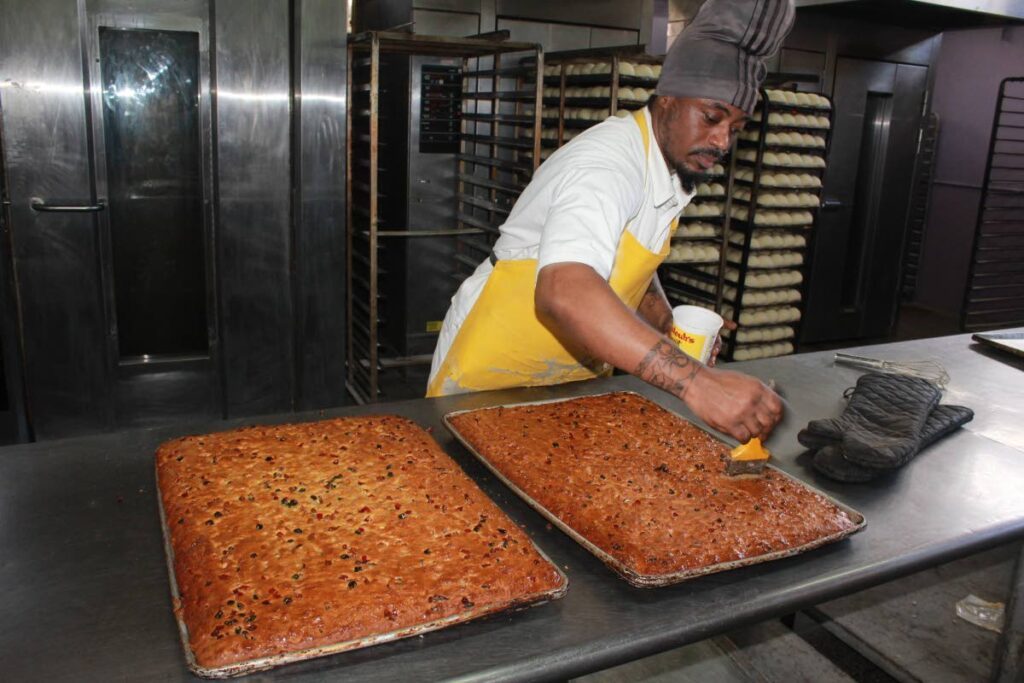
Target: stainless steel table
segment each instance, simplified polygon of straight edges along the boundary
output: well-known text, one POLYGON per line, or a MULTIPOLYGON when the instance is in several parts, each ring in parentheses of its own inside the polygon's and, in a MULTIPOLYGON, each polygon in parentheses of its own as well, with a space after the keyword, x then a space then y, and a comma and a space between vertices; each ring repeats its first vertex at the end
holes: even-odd
MULTIPOLYGON (((440 443, 570 576, 569 594, 561 601, 409 639, 284 668, 258 677, 303 680, 530 680, 563 678, 617 664, 782 614, 1024 536, 1024 363, 976 348, 967 335, 854 350, 879 357, 902 358, 938 357, 950 370, 952 381, 947 400, 973 406, 978 416, 972 424, 923 453, 908 466, 872 485, 843 485, 818 477, 809 469, 794 435, 808 419, 838 412, 843 391, 859 373, 832 365, 830 352, 745 363, 735 366, 765 379, 774 378, 789 398, 790 411, 771 443, 778 465, 866 514, 868 527, 848 540, 797 557, 707 577, 662 589, 633 589, 510 494, 464 451, 440 424, 447 411, 499 403, 580 395, 615 389, 637 390, 673 410, 686 412, 679 402, 629 377, 533 390, 519 390, 328 411, 325 416, 387 412, 408 416, 432 431, 440 443)), ((189 679, 172 615, 155 498, 152 454, 158 443, 180 434, 224 429, 249 422, 187 424, 171 429, 141 430, 0 449, 0 671, 6 680, 189 679)), ((316 419, 320 414, 272 416, 261 423, 316 419)))

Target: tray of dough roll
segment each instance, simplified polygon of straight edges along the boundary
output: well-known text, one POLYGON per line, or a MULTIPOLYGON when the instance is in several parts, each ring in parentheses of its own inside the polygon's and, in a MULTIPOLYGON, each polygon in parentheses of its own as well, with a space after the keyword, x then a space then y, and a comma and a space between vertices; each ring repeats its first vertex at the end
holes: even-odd
MULTIPOLYGON (((561 76, 563 69, 567 78, 582 78, 593 77, 607 81, 611 76, 613 68, 611 61, 585 62, 581 61, 571 63, 549 64, 544 67, 543 74, 545 78, 561 76)), ((624 79, 633 80, 640 83, 655 85, 661 74, 662 67, 660 63, 633 62, 624 60, 619 60, 619 71, 620 83, 624 79)))
POLYGON ((704 243, 693 244, 689 243, 673 243, 664 263, 674 264, 683 263, 700 263, 704 264, 719 263, 720 259, 720 248, 716 245, 704 243))
MULTIPOLYGON (((610 72, 598 74, 581 74, 567 75, 565 82, 566 86, 580 87, 609 86, 612 80, 610 72)), ((632 76, 619 75, 619 88, 625 87, 654 89, 658 83, 656 79, 632 76)), ((562 77, 549 75, 543 79, 546 86, 560 86, 562 77)))
POLYGON ((765 89, 764 93, 771 108, 795 108, 828 112, 832 107, 831 101, 825 96, 815 93, 800 92, 782 89, 765 89))
MULTIPOLYGON (((803 274, 800 270, 778 269, 757 271, 747 273, 742 281, 746 289, 774 289, 800 286, 803 282, 803 274)), ((727 266, 724 276, 725 281, 734 285, 739 285, 740 277, 738 270, 727 266)))
MULTIPOLYGON (((799 303, 802 299, 801 290, 795 287, 782 287, 784 288, 763 289, 745 288, 741 304, 743 308, 762 306, 774 306, 799 303)), ((682 288, 683 292, 691 292, 698 296, 706 296, 714 298, 718 284, 690 277, 691 273, 685 272, 680 272, 676 269, 668 273, 663 285, 682 288)), ((723 301, 732 304, 736 304, 737 288, 731 285, 725 285, 722 290, 723 301)))
MULTIPOLYGON (((740 307, 744 310, 750 310, 758 308, 773 307, 785 305, 798 305, 802 300, 802 295, 799 289, 793 288, 781 288, 779 289, 745 289, 740 307)), ((730 304, 736 304, 736 289, 731 287, 726 287, 732 296, 723 295, 723 302, 730 304)))
POLYGON ((792 343, 784 341, 767 344, 750 345, 748 346, 739 345, 733 349, 732 356, 733 361, 755 360, 759 359, 789 355, 794 353, 795 349, 792 343))
POLYGON ((786 324, 755 328, 742 328, 734 331, 728 330, 725 336, 738 344, 750 344, 767 343, 791 340, 795 337, 796 331, 793 326, 786 324))
POLYGON ((732 206, 730 213, 734 223, 739 223, 757 228, 805 228, 814 224, 814 216, 811 210, 804 209, 788 211, 763 209, 754 212, 753 222, 750 218, 750 212, 746 207, 732 206))
MULTIPOLYGON (((785 130, 792 130, 800 132, 821 132, 830 130, 831 122, 827 115, 819 113, 802 113, 768 112, 768 130, 772 131, 785 130)), ((754 122, 759 123, 763 120, 760 115, 755 114, 754 122)))
MULTIPOLYGON (((797 190, 781 191, 764 188, 757 193, 756 202, 759 211, 764 209, 771 210, 782 209, 787 210, 814 209, 820 207, 820 198, 811 191, 797 190)), ((744 187, 735 189, 733 196, 734 201, 739 202, 746 206, 750 204, 752 196, 752 191, 744 187)))
MULTIPOLYGON (((610 85, 596 85, 588 87, 565 87, 564 96, 567 102, 571 100, 588 100, 608 102, 612 95, 612 89, 610 85)), ((645 103, 653 93, 653 88, 636 87, 636 88, 619 86, 617 94, 619 101, 631 101, 645 103)), ((561 99, 563 91, 556 87, 545 87, 542 95, 545 100, 554 99, 561 99)))
MULTIPOLYGON (((797 250, 780 250, 776 251, 763 250, 751 252, 748 257, 746 266, 748 270, 766 270, 791 269, 802 266, 804 262, 804 254, 797 250)), ((726 254, 728 263, 739 268, 743 256, 742 249, 729 248, 726 254)))
POLYGON ((755 171, 749 168, 738 168, 735 174, 736 181, 743 185, 752 185, 757 180, 759 187, 775 190, 786 190, 811 191, 820 190, 823 184, 820 177, 809 172, 793 173, 776 173, 772 172, 761 173, 759 178, 755 178, 755 171))
POLYGON ((743 328, 768 327, 797 323, 801 318, 801 310, 795 306, 783 305, 784 306, 746 307, 740 311, 738 319, 732 315, 731 307, 724 306, 722 316, 732 318, 743 328))
MULTIPOLYGON (((751 251, 786 249, 804 249, 807 245, 807 240, 804 234, 782 230, 759 230, 754 232, 750 240, 750 247, 751 251)), ((742 247, 746 240, 746 233, 737 231, 729 233, 728 240, 732 246, 742 247)))
MULTIPOLYGON (((766 148, 779 148, 787 150, 794 150, 800 153, 823 151, 827 148, 827 142, 823 136, 811 132, 789 131, 769 132, 763 137, 766 148)), ((745 149, 760 146, 762 139, 760 131, 753 130, 740 134, 739 141, 740 146, 745 149)))
POLYGON ((720 225, 709 223, 705 223, 699 220, 682 222, 681 221, 673 239, 678 240, 696 241, 705 240, 713 240, 720 243, 722 229, 720 225))
MULTIPOLYGON (((791 168, 810 169, 824 169, 826 165, 825 158, 813 153, 765 152, 761 160, 761 167, 786 170, 791 168)), ((752 149, 741 149, 736 152, 736 158, 739 163, 745 165, 757 164, 757 151, 752 149)))
POLYGON ((757 212, 760 216, 755 214, 754 221, 749 221, 749 213, 745 208, 734 206, 731 212, 732 219, 731 224, 734 229, 741 231, 778 230, 795 231, 799 233, 805 233, 814 226, 813 215, 809 221, 806 211, 783 212, 768 210, 757 212))
POLYGON ((680 219, 697 219, 713 221, 722 219, 724 216, 724 204, 721 200, 717 200, 710 198, 697 201, 692 201, 684 208, 683 212, 680 216, 680 219))

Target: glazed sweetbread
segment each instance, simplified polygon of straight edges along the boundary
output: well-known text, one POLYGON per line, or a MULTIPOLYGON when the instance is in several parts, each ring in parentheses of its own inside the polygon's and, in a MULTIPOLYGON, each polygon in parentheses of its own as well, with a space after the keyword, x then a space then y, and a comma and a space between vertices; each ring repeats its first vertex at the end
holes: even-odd
POLYGON ((629 393, 615 393, 551 403, 479 410, 452 416, 452 425, 467 441, 515 485, 569 527, 620 563, 627 573, 642 577, 662 576, 791 549, 855 528, 847 514, 818 494, 771 470, 756 478, 732 478, 724 473, 728 447, 707 433, 640 396, 629 393))
POLYGON ((179 613, 188 628, 190 644, 199 668, 215 668, 268 656, 355 641, 447 619, 456 620, 531 601, 563 587, 564 577, 536 550, 528 538, 474 484, 419 426, 398 416, 374 416, 277 426, 262 426, 174 440, 161 446, 156 455, 159 488, 180 597, 179 613))

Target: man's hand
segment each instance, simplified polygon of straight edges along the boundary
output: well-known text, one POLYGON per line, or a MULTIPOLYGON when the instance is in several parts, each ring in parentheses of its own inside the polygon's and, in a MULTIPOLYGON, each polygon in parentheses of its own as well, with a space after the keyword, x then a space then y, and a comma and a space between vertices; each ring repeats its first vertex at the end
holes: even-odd
MULTIPOLYGON (((715 367, 717 363, 717 359, 723 344, 721 333, 716 338, 711 354, 707 363, 708 367, 715 367)), ((735 331, 738 326, 734 321, 725 319, 723 325, 724 328, 728 330, 735 331)))
POLYGON ((783 405, 779 396, 756 378, 732 371, 707 368, 696 377, 685 401, 697 415, 716 430, 729 434, 742 443, 754 437, 766 438, 781 419, 783 412, 783 405))

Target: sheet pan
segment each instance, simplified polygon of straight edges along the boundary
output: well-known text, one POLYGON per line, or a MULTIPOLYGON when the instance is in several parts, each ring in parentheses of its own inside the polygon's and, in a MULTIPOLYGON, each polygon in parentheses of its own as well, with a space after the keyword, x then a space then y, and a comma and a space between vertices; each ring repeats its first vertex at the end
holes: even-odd
POLYGON ((531 543, 543 559, 551 564, 562 579, 561 586, 510 602, 479 604, 470 610, 444 618, 392 631, 343 642, 264 657, 213 668, 207 668, 199 665, 190 646, 189 632, 183 614, 174 565, 174 553, 159 486, 159 472, 157 469, 157 498, 170 584, 173 609, 188 668, 193 673, 204 678, 221 679, 240 676, 292 663, 371 646, 421 634, 477 619, 486 615, 511 610, 517 610, 535 606, 563 597, 568 590, 568 576, 535 544, 531 543))
MULTIPOLYGON (((500 480, 540 514, 585 548, 632 585, 639 587, 661 587, 705 575, 797 555, 842 539, 866 527, 866 520, 862 514, 813 487, 775 467, 768 465, 770 469, 780 476, 785 477, 795 485, 820 496, 847 514, 854 524, 853 528, 824 536, 800 546, 697 568, 692 568, 665 574, 642 574, 635 571, 613 556, 591 542, 579 532, 568 525, 511 481, 461 434, 451 421, 453 417, 461 414, 496 408, 509 408, 565 402, 598 396, 617 394, 631 394, 652 403, 649 399, 635 392, 616 391, 576 397, 499 405, 451 412, 443 416, 443 422, 456 439, 500 480)), ((665 408, 678 419, 694 424, 674 411, 665 408)))

